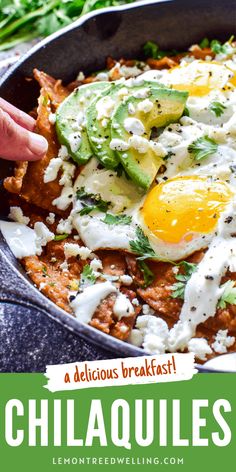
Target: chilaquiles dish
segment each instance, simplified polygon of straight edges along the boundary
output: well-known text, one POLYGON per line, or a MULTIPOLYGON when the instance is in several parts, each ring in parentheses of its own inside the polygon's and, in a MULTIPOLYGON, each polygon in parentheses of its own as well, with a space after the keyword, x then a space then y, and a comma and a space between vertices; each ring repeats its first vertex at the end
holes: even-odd
POLYGON ((198 362, 202 362, 214 356, 236 350, 236 54, 236 45, 232 38, 223 44, 216 40, 210 42, 206 39, 182 53, 160 51, 156 43, 148 42, 144 48, 146 61, 107 59, 107 69, 86 77, 80 72, 75 82, 66 86, 42 71, 34 70, 34 77, 40 85, 37 113, 37 131, 47 139, 49 145, 47 153, 41 161, 16 163, 14 175, 5 179, 4 186, 8 192, 10 209, 9 221, 1 221, 1 230, 14 255, 19 258, 28 275, 43 294, 72 316, 114 337, 140 347, 150 354, 181 351, 194 353, 198 362))

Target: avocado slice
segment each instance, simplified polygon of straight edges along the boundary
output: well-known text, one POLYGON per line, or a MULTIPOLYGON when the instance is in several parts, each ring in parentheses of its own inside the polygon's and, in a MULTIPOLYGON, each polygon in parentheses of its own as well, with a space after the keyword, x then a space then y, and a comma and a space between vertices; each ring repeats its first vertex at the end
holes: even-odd
POLYGON ((104 90, 109 87, 109 82, 94 82, 89 84, 83 85, 74 90, 60 105, 56 113, 56 130, 59 142, 66 146, 71 157, 80 165, 86 163, 93 154, 88 137, 85 122, 85 113, 88 106, 91 101, 104 90))
POLYGON ((164 86, 155 82, 140 81, 118 82, 114 82, 110 84, 110 88, 108 88, 92 101, 89 106, 86 113, 87 121, 87 131, 90 144, 96 156, 104 166, 109 169, 115 169, 119 164, 119 159, 114 151, 110 148, 111 134, 111 119, 116 109, 123 100, 139 90, 142 91, 148 90, 149 95, 151 92, 150 87, 159 88, 164 86))
POLYGON ((145 190, 149 188, 155 177, 158 170, 163 163, 155 143, 150 139, 152 128, 157 128, 166 126, 171 123, 177 121, 183 113, 188 93, 166 88, 156 88, 151 85, 151 92, 147 100, 144 104, 144 98, 138 98, 134 96, 129 97, 117 107, 112 118, 111 129, 111 134, 112 140, 110 144, 111 148, 115 151, 126 172, 137 185, 145 190))

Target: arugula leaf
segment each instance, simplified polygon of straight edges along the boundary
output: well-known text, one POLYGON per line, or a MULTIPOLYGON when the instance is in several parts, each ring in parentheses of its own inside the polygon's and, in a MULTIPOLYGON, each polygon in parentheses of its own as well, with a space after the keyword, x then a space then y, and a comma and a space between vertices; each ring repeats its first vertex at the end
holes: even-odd
POLYGON ((102 221, 107 224, 110 225, 123 225, 130 224, 132 220, 133 219, 129 216, 125 215, 114 215, 107 213, 104 219, 102 221))
POLYGON ((206 135, 204 136, 199 138, 189 145, 188 148, 189 153, 192 153, 195 160, 199 161, 203 159, 216 152, 218 148, 218 144, 212 139, 206 135))
POLYGON ((138 263, 139 269, 140 269, 142 273, 144 278, 144 282, 143 287, 146 288, 152 283, 155 277, 153 273, 146 263, 142 260, 139 260, 138 263))
POLYGON ((186 284, 192 275, 195 271, 197 267, 197 264, 186 262, 188 261, 183 261, 178 265, 183 268, 184 274, 180 273, 175 275, 175 277, 178 282, 174 283, 171 288, 173 292, 171 295, 172 298, 179 298, 184 299, 184 295, 185 289, 186 284))
POLYGON ((92 269, 89 264, 86 264, 83 268, 83 270, 81 274, 80 281, 80 285, 91 285, 95 283, 96 279, 96 278, 92 269))
POLYGON ((109 202, 102 200, 100 195, 98 194, 89 194, 85 192, 85 188, 83 186, 81 189, 77 190, 76 194, 78 199, 80 200, 83 207, 79 212, 80 215, 85 215, 90 213, 95 210, 98 211, 103 212, 105 213, 108 209, 110 202, 109 202))
POLYGON ((217 306, 218 308, 222 308, 222 309, 226 308, 226 304, 228 303, 229 304, 236 305, 236 290, 235 281, 231 280, 229 280, 224 284, 220 287, 220 288, 224 290, 220 299, 217 306))
POLYGON ((66 233, 62 234, 55 235, 54 240, 55 241, 61 241, 65 240, 68 236, 68 234, 66 233))
POLYGON ((224 112, 226 108, 226 106, 220 102, 216 101, 212 101, 209 106, 210 110, 214 113, 215 113, 216 117, 220 117, 224 112))

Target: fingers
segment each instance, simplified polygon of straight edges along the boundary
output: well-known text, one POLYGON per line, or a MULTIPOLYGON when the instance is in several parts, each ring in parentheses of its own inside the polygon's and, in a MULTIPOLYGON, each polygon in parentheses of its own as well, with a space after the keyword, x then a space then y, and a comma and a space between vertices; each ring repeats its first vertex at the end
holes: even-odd
POLYGON ((30 116, 12 105, 0 97, 0 108, 7 113, 8 113, 13 120, 21 126, 31 131, 33 131, 35 126, 35 120, 30 116))
POLYGON ((6 113, 0 108, 0 157, 9 160, 24 160, 31 161, 41 159, 45 154, 47 152, 48 144, 44 137, 27 130, 28 129, 23 128, 18 124, 6 113))

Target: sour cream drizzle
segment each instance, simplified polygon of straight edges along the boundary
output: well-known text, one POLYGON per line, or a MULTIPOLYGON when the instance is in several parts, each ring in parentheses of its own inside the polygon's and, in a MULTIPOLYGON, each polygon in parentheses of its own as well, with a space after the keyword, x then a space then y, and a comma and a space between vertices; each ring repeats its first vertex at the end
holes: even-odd
POLYGON ((197 325, 214 316, 216 312, 218 302, 224 290, 220 288, 221 280, 229 268, 231 272, 236 272, 236 240, 235 236, 236 228, 236 198, 228 206, 226 210, 221 216, 218 223, 217 232, 202 260, 186 285, 184 303, 181 311, 179 320, 170 331, 168 343, 170 352, 179 349, 183 349, 194 335, 197 325))

